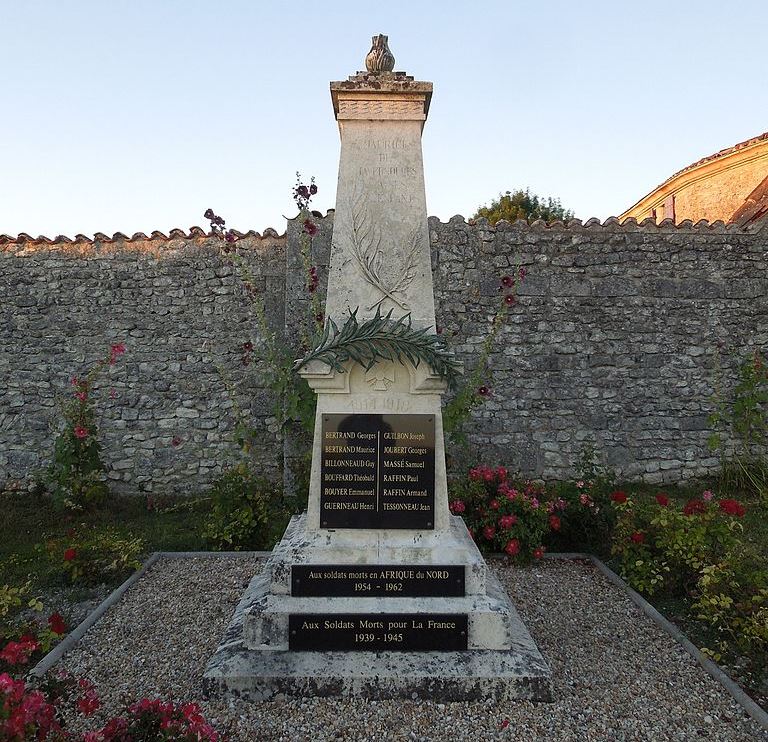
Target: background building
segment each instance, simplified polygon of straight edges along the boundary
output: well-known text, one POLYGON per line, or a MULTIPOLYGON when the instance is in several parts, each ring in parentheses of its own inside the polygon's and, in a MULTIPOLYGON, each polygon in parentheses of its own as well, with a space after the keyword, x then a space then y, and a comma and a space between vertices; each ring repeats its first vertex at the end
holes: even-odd
POLYGON ((657 222, 670 218, 677 224, 687 219, 696 222, 700 220, 734 222, 742 226, 754 223, 768 217, 768 131, 697 161, 676 173, 622 214, 620 220, 633 217, 640 221, 648 217, 655 218, 657 222))

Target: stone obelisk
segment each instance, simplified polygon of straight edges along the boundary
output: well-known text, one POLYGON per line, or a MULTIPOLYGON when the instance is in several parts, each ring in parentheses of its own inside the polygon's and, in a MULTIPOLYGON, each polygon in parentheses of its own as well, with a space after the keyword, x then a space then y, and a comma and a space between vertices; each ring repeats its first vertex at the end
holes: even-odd
MULTIPOLYGON (((293 518, 262 573, 252 579, 221 645, 206 671, 204 683, 208 692, 228 691, 259 700, 279 694, 354 695, 382 698, 417 696, 450 700, 486 698, 547 700, 550 696, 549 669, 496 577, 490 572, 460 518, 449 514, 441 410, 445 381, 429 364, 395 360, 379 361, 369 368, 348 360, 338 368, 315 359, 300 372, 318 395, 308 512, 293 518)), ((396 71, 386 36, 376 36, 366 61, 367 71, 330 86, 341 139, 341 155, 325 315, 341 326, 354 314, 358 323, 385 316, 434 333, 435 319, 421 144, 433 86, 396 71)))

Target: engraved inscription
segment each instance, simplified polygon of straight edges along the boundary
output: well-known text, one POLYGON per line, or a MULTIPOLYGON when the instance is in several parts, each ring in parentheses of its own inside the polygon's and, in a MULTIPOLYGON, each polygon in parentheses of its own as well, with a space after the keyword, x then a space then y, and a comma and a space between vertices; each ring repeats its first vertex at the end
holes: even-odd
POLYGON ((297 651, 458 651, 467 649, 468 615, 462 614, 290 614, 289 619, 289 650, 297 651))
POLYGON ((298 597, 460 597, 465 596, 465 567, 461 565, 360 565, 293 565, 291 576, 291 595, 298 597))
POLYGON ((324 528, 373 528, 434 529, 435 451, 435 421, 432 415, 324 414, 322 418, 322 439, 320 502, 320 526, 324 528))

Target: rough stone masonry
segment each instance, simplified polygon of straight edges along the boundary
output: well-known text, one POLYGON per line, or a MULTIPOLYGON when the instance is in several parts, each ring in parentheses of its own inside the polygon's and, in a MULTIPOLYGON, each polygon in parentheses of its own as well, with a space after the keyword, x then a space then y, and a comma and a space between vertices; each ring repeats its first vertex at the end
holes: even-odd
MULTIPOLYGON (((768 350, 768 230, 737 229, 718 222, 681 225, 589 220, 586 224, 471 224, 456 216, 447 223, 429 219, 437 322, 468 369, 473 367, 499 299, 499 279, 522 265, 528 272, 490 362, 493 373, 490 396, 477 408, 467 429, 477 459, 549 478, 567 478, 585 444, 590 443, 621 476, 662 483, 716 471, 720 461, 706 446, 715 390, 732 391, 739 362, 756 349, 768 350)), ((111 342, 123 341, 129 350, 103 382, 99 410, 104 457, 117 491, 198 493, 238 455, 233 436, 236 414, 225 384, 234 385, 238 405, 261 433, 253 454, 267 476, 281 478, 284 442, 274 415, 275 404, 264 368, 257 363, 261 342, 243 286, 220 252, 220 243, 195 227, 189 233, 65 238, 0 237, 0 485, 27 477, 50 460, 58 417, 57 400, 70 392, 69 381, 106 352, 111 342), (243 343, 254 342, 253 362, 243 366, 243 343)), ((239 243, 266 301, 271 327, 294 338, 295 318, 306 300, 306 279, 299 250, 299 225, 289 221, 287 235, 246 233, 239 243)), ((333 213, 319 220, 311 258, 326 278, 333 213)))

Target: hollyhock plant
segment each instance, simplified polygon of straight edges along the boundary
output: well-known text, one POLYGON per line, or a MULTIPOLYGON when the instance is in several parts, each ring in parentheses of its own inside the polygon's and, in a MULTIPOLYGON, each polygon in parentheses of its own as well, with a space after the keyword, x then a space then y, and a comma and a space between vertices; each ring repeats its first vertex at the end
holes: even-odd
POLYGON ((45 473, 45 482, 56 504, 76 510, 99 505, 107 495, 106 474, 101 458, 96 413, 97 396, 93 393, 98 379, 126 353, 126 345, 120 341, 110 344, 108 353, 94 364, 84 376, 74 376, 70 379, 75 392, 62 405, 64 425, 55 442, 53 461, 45 473))

